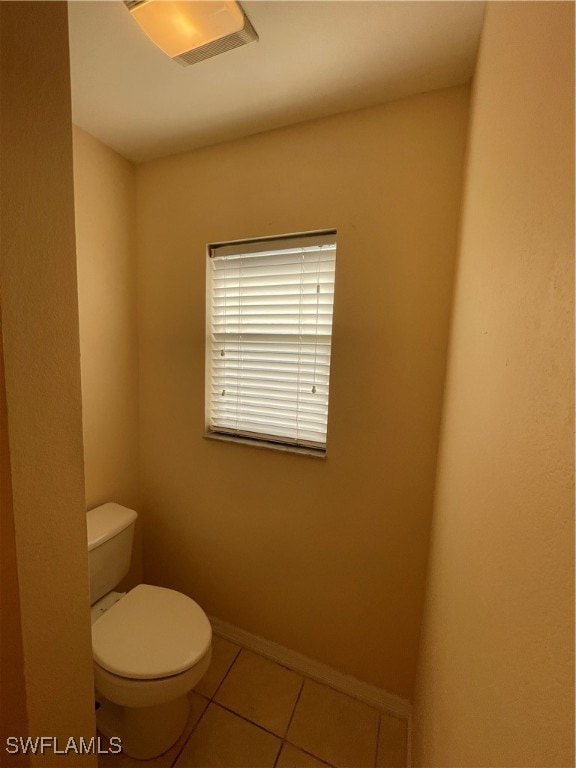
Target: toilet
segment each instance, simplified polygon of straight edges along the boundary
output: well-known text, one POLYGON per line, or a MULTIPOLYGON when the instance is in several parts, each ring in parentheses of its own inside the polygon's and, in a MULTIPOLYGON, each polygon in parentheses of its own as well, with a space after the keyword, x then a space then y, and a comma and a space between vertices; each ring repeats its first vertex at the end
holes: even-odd
POLYGON ((176 742, 186 726, 189 714, 188 692, 198 683, 210 665, 212 632, 208 618, 199 605, 190 598, 174 590, 142 583, 126 593, 113 591, 129 571, 136 512, 115 503, 107 503, 89 511, 87 517, 94 670, 97 705, 97 727, 104 736, 121 738, 123 752, 137 759, 150 759, 163 753, 176 742))

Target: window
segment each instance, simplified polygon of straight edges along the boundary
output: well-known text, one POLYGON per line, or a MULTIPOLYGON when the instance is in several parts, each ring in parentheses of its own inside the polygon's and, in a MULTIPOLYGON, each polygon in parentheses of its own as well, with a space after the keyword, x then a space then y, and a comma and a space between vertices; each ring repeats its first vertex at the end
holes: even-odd
POLYGON ((207 410, 208 434, 233 436, 264 443, 294 446, 325 454, 326 444, 336 247, 336 232, 326 232, 209 246, 207 277, 208 289, 207 410))

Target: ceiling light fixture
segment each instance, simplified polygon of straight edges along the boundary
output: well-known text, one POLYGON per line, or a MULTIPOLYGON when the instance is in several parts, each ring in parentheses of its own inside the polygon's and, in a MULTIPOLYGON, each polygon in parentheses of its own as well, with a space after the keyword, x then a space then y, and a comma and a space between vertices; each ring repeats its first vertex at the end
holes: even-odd
POLYGON ((185 66, 198 62, 258 39, 258 35, 238 2, 234 0, 124 0, 134 19, 153 42, 165 53, 175 61, 185 66))

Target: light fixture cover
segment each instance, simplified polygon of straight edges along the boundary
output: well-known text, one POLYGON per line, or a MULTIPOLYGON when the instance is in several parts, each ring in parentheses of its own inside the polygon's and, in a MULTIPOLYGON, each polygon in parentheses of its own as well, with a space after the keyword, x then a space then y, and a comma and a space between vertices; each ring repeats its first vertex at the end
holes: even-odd
POLYGON ((237 1, 230 0, 124 0, 133 17, 152 41, 165 53, 179 63, 185 66, 237 47, 258 39, 256 32, 237 1))

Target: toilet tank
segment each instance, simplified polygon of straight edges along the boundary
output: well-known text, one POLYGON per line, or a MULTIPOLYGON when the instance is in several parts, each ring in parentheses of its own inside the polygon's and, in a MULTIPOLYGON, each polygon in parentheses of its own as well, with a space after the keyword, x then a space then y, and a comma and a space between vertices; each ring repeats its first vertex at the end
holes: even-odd
POLYGON ((90 580, 90 603, 94 603, 117 586, 128 572, 131 558, 135 520, 137 516, 135 511, 115 503, 107 503, 88 511, 87 516, 87 524, 90 580))

